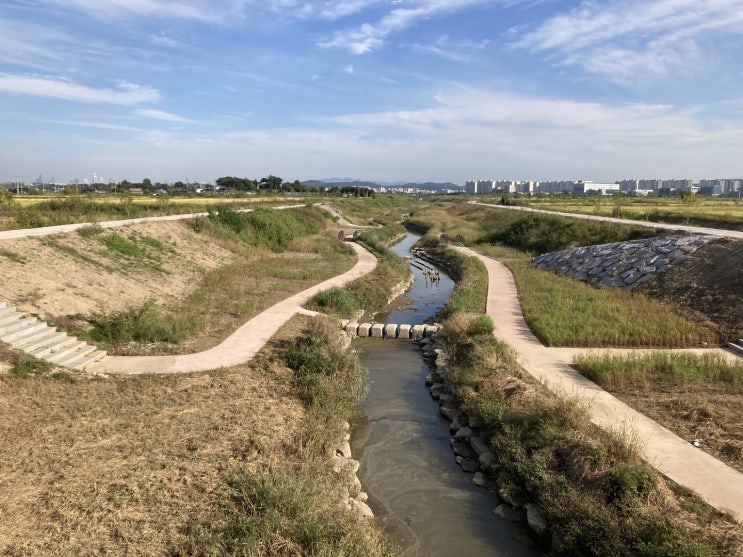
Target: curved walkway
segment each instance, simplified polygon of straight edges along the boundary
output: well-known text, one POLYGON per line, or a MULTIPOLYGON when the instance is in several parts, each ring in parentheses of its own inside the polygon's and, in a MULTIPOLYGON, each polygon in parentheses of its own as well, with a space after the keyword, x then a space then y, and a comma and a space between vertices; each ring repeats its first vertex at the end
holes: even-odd
POLYGON ((344 274, 327 280, 290 297, 270 307, 244 324, 219 345, 200 353, 181 355, 153 356, 109 356, 86 367, 85 371, 95 373, 129 374, 129 375, 150 373, 163 374, 184 373, 209 370, 241 364, 251 359, 276 332, 282 325, 298 312, 314 315, 316 313, 303 309, 303 305, 313 296, 319 292, 334 287, 340 287, 372 271, 377 265, 377 259, 359 244, 351 243, 357 254, 358 260, 355 266, 344 274))
POLYGON ((743 474, 702 451, 614 397, 570 367, 575 355, 589 350, 582 349, 545 347, 531 332, 523 317, 513 276, 508 268, 501 263, 467 248, 455 247, 462 253, 479 258, 486 266, 489 276, 489 283, 486 312, 493 320, 496 336, 508 344, 517 352, 519 362, 525 370, 553 391, 578 397, 589 402, 593 422, 604 429, 634 432, 641 443, 645 460, 673 481, 693 491, 715 508, 730 512, 738 521, 743 522, 743 474))

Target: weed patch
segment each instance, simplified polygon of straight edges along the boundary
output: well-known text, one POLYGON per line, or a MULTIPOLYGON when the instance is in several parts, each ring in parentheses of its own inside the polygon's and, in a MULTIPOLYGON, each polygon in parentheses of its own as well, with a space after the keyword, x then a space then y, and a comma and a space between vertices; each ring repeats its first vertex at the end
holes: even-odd
POLYGON ((25 258, 19 254, 5 249, 0 248, 0 256, 4 257, 15 263, 19 263, 22 264, 26 262, 25 258))

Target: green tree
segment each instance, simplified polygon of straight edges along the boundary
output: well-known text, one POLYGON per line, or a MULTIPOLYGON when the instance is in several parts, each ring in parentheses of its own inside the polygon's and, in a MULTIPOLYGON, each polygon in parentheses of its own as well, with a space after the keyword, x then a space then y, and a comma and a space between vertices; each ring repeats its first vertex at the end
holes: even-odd
POLYGON ((123 210, 127 218, 130 217, 133 206, 133 195, 129 189, 121 189, 117 194, 117 198, 118 198, 123 208, 123 210))
POLYGON ((269 175, 260 179, 259 186, 262 189, 266 189, 277 190, 281 188, 283 182, 282 178, 273 175, 269 175))
POLYGON ((682 203, 689 204, 695 201, 695 194, 689 189, 681 189, 679 193, 682 203))

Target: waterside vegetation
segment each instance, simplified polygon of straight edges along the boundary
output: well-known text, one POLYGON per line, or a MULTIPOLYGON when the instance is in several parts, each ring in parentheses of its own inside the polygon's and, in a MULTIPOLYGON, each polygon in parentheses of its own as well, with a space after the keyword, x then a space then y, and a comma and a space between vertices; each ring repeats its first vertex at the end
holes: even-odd
POLYGON ((429 230, 428 237, 436 237, 441 234, 448 240, 464 243, 487 255, 493 256, 507 265, 514 275, 525 318, 535 335, 548 346, 691 347, 720 342, 717 336, 706 327, 674 312, 671 307, 640 293, 597 287, 572 279, 545 272, 530 263, 531 255, 577 246, 635 239, 658 233, 633 226, 576 221, 567 218, 534 214, 525 216, 515 212, 495 210, 464 203, 453 203, 414 213, 409 220, 415 227, 429 230))
MULTIPOLYGON (((497 484, 515 500, 538 509, 551 525, 552 538, 543 540, 550 553, 555 555, 676 556, 734 556, 743 542, 743 534, 732 519, 710 509, 666 480, 641 459, 641 442, 628 431, 605 432, 592 424, 587 406, 565 394, 552 393, 523 372, 510 348, 492 335, 492 321, 468 305, 450 305, 444 323, 445 339, 449 357, 448 386, 468 416, 480 424, 498 458, 497 484)), ((425 243, 452 268, 460 268, 468 258, 438 243, 434 235, 428 235, 425 243)), ((472 290, 472 299, 476 298, 478 269, 474 267, 464 272, 450 300, 469 299, 469 294, 456 293, 457 289, 472 290)))

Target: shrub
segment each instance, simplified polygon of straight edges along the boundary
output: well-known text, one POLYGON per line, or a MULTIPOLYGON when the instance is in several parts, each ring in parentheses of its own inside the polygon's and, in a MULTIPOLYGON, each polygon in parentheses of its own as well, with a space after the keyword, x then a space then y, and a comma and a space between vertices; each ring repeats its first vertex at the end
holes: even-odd
POLYGON ((167 342, 176 343, 183 339, 192 330, 192 320, 190 316, 182 315, 177 316, 165 315, 155 304, 154 300, 148 300, 140 306, 113 313, 102 312, 94 314, 91 319, 94 326, 90 334, 96 342, 105 341, 114 346, 120 346, 129 342, 167 342))
POLYGON ((490 233, 486 238, 487 243, 499 243, 518 248, 531 253, 546 253, 565 249, 570 247, 617 242, 652 236, 655 232, 636 226, 627 226, 592 222, 546 215, 530 214, 506 225, 490 233))

